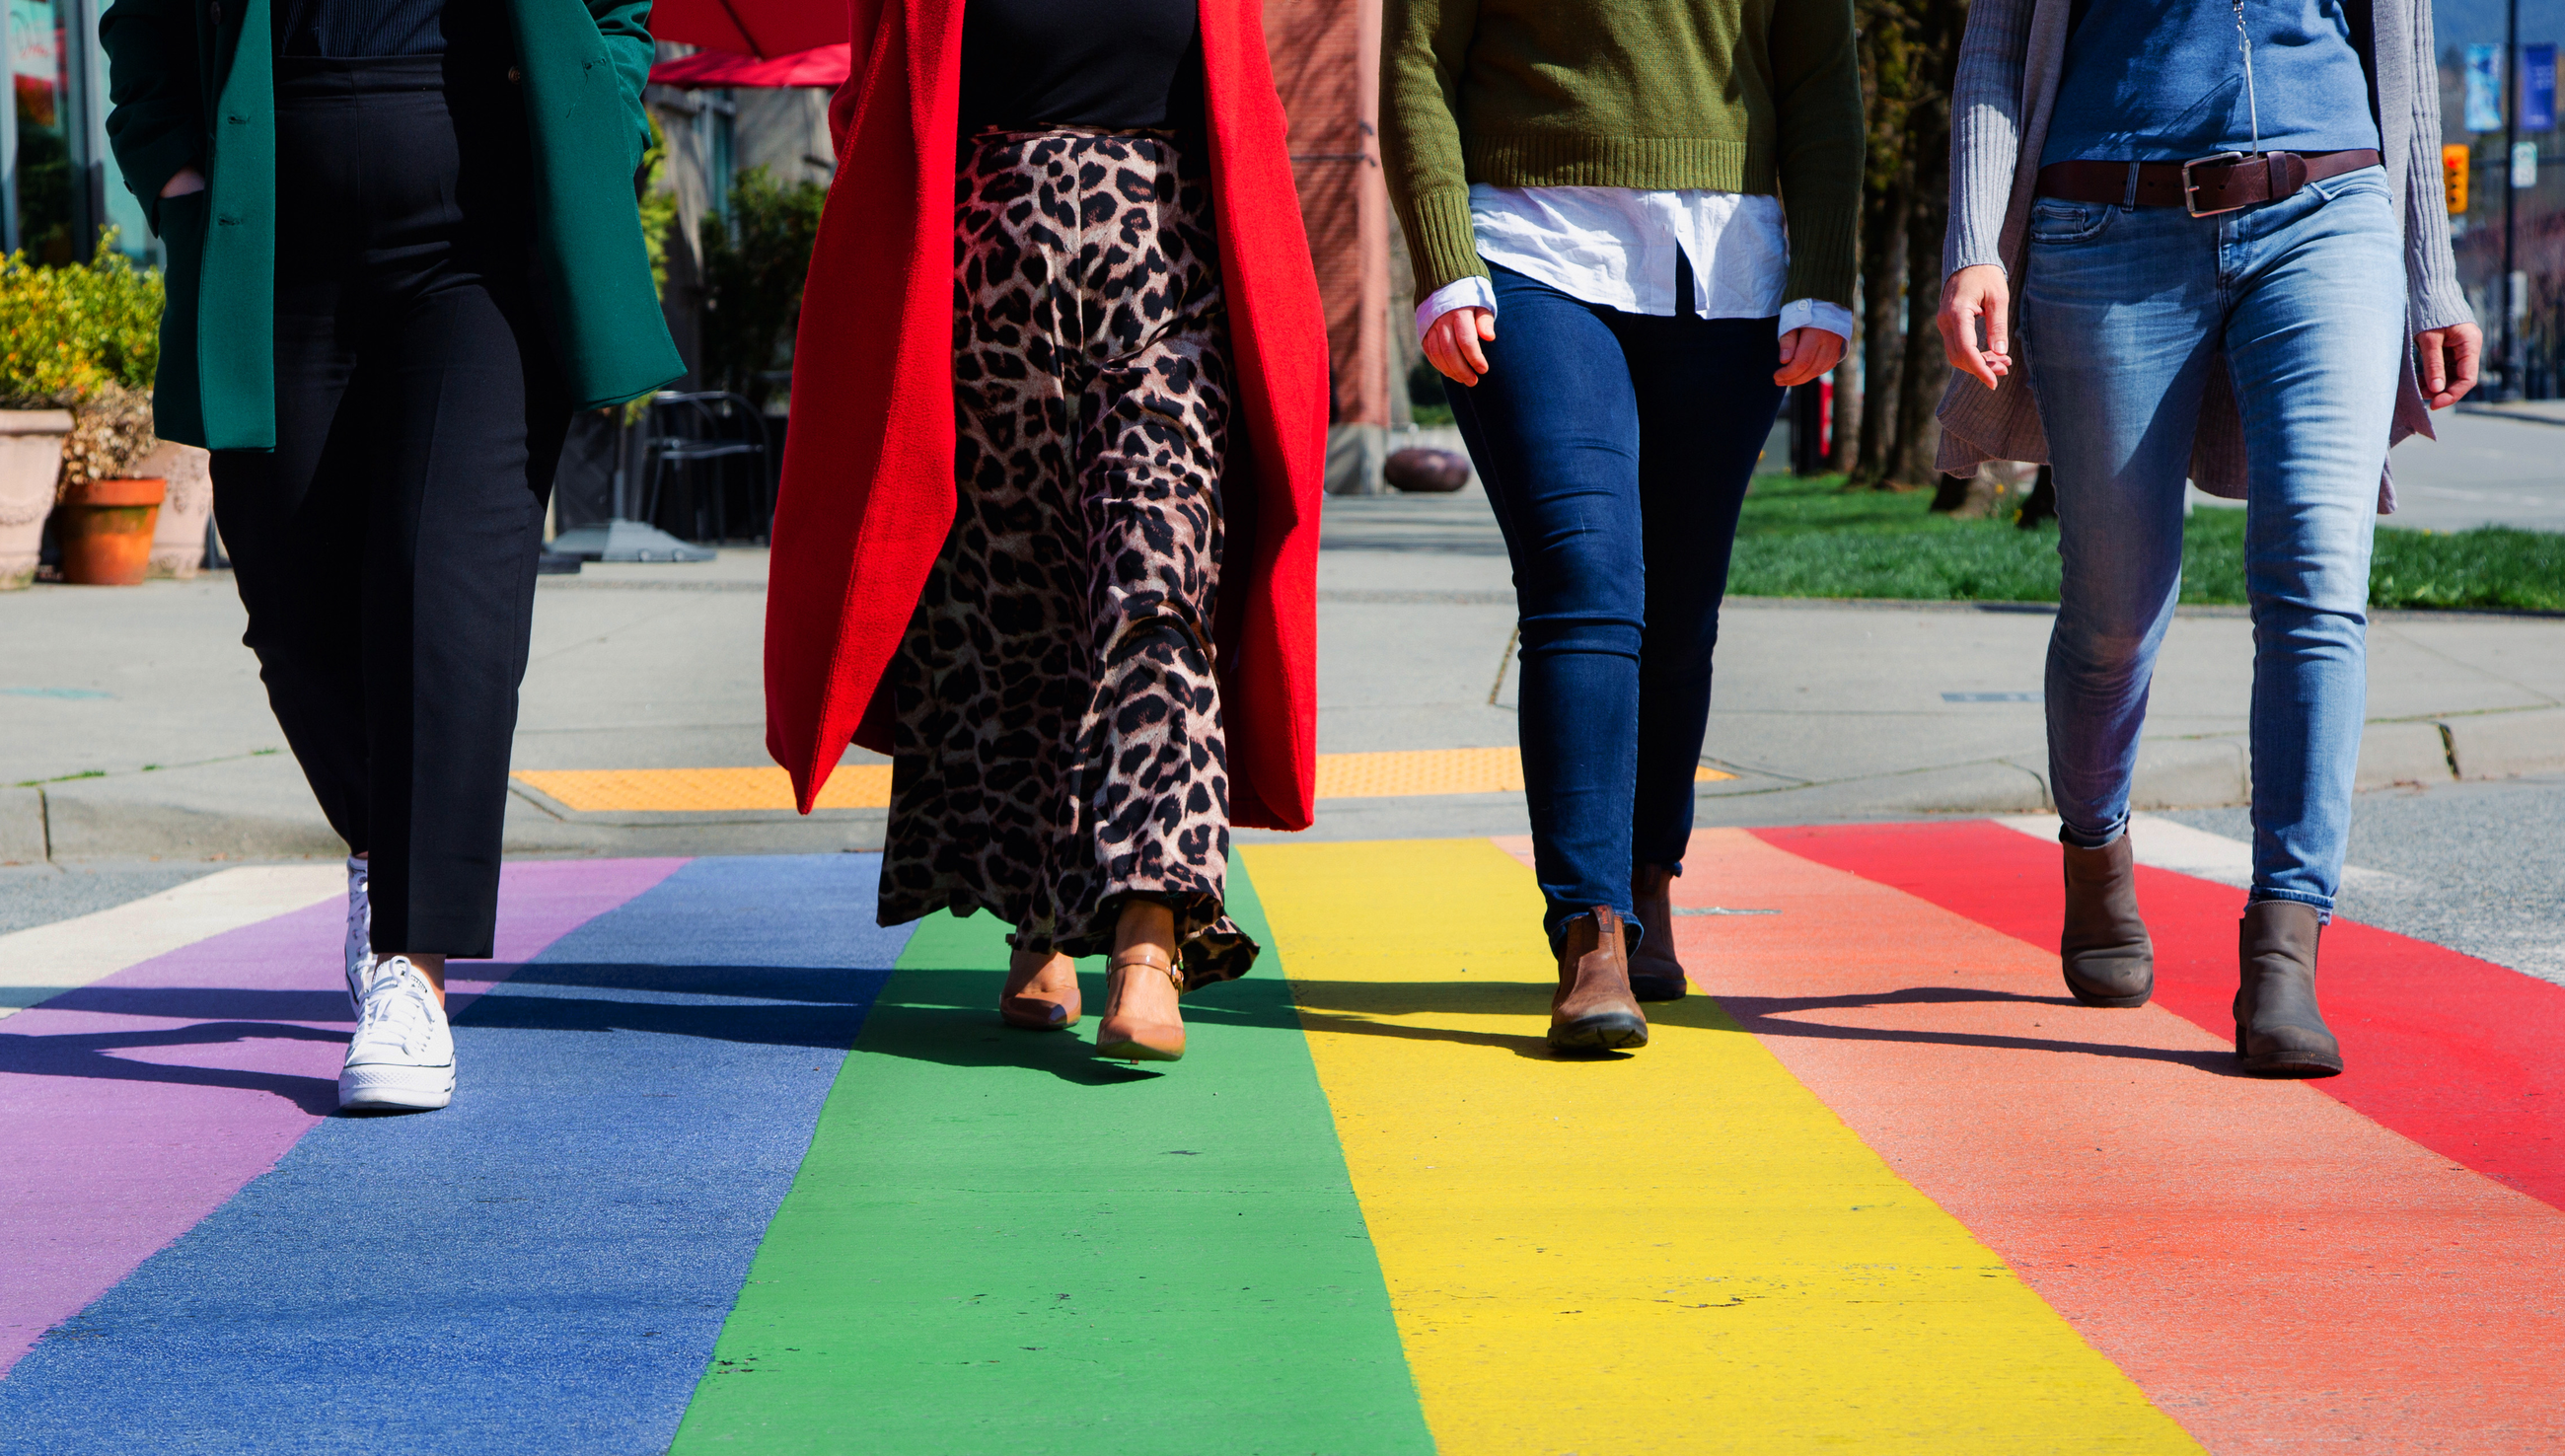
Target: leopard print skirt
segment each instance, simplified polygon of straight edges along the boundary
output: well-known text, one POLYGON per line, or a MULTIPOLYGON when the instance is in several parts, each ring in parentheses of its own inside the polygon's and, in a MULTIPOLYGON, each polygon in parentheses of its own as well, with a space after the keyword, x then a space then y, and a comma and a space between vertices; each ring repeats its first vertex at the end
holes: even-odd
POLYGON ((1218 492, 1234 391, 1207 174, 1162 132, 985 132, 962 143, 956 195, 956 520, 892 664, 895 769, 878 918, 888 926, 944 908, 963 916, 985 907, 1015 926, 1013 945, 1082 955, 1108 953, 1122 902, 1139 895, 1172 907, 1188 988, 1245 974, 1260 948, 1224 912, 1229 810, 1223 727, 1211 639, 1223 538, 1218 492))

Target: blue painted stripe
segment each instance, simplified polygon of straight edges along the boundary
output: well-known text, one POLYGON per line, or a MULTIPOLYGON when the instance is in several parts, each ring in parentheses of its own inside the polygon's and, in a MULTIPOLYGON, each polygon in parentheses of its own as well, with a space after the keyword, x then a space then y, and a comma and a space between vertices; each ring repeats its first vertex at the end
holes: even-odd
POLYGON ((579 928, 463 1011, 456 1028, 460 1090, 451 1109, 422 1116, 331 1118, 301 1140, 278 1166, 44 1340, 0 1384, 0 1452, 355 1450, 653 1452, 667 1447, 777 1204, 795 1177, 828 1089, 907 933, 873 926, 876 854, 696 859, 654 889, 579 928))

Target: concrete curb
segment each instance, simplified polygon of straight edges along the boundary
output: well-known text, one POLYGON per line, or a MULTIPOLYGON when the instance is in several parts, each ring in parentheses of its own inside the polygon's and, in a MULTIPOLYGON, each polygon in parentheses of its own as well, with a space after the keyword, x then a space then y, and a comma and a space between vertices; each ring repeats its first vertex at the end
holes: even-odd
MULTIPOLYGON (((291 759, 280 755, 206 771, 174 770, 0 790, 0 863, 123 859, 337 859, 346 849, 321 816, 291 759)), ((806 818, 786 812, 733 814, 576 814, 518 787, 510 797, 504 850, 513 855, 645 855, 713 853, 836 852, 880 848, 886 829, 885 810, 831 812, 806 818)), ((2019 815, 2053 811, 2044 756, 2033 755, 1808 784, 1754 779, 1701 794, 1702 823, 1794 823, 1936 815, 2019 815)), ((2365 791, 2565 771, 2565 708, 2540 708, 2367 724, 2356 787, 2365 791)), ((2140 749, 2130 806, 2141 811, 2236 805, 2249 800, 2249 754, 2242 736, 2146 740, 2140 749)), ((1520 833, 1521 801, 1512 795, 1327 801, 1310 839, 1520 833)), ((1239 841, 1295 838, 1241 830, 1239 841)))
POLYGON ((2449 718, 2436 725, 2445 737, 2451 774, 2460 779, 2494 779, 2565 769, 2565 708, 2539 711, 2483 714, 2449 718))
POLYGON ((0 789, 0 864, 37 863, 49 858, 44 793, 38 788, 0 789))

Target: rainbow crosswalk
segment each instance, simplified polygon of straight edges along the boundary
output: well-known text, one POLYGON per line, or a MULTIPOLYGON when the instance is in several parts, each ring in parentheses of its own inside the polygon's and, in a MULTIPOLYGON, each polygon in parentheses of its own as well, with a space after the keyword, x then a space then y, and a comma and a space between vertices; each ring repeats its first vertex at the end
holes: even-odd
POLYGON ((1677 901, 1774 912, 1680 917, 1681 951, 1710 995, 1654 1009, 1651 1047, 1610 1063, 1552 1060, 1527 846, 1489 840, 1249 846, 1232 871, 1233 909, 1269 949, 1254 976, 1188 1000, 1189 1059, 1159 1073, 1094 1063, 1085 1040, 999 1028, 1004 929, 986 917, 875 927, 872 854, 511 864, 498 961, 454 981, 462 1095, 433 1117, 328 1116, 345 1022, 335 897, 279 870, 241 881, 258 918, 215 914, 208 889, 65 930, 0 938, 0 985, 30 987, 0 1034, 0 1452, 346 1450, 1058 1453, 2549 1450, 2565 1440, 2565 989, 2365 926, 2327 932, 2326 995, 2354 1071, 2316 1085, 2238 1077, 2223 1046, 2236 890, 2149 868, 2140 888, 2160 940, 2160 996, 2138 1012, 2077 1009, 2056 986, 2054 850, 2011 829, 1981 823, 1700 833, 1677 901))

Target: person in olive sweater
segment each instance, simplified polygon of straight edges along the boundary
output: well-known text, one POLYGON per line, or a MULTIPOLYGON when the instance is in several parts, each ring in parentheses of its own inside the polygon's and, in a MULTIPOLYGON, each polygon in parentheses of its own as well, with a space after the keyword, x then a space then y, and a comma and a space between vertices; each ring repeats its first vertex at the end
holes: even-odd
POLYGON ((1849 334, 1864 127, 1850 0, 1387 0, 1382 71, 1384 169, 1415 269, 1423 352, 1439 371, 1508 543, 1518 599, 1521 681, 1520 742, 1545 926, 1560 972, 1549 1040, 1563 1050, 1631 1049, 1648 1038, 1640 1001, 1681 998, 1688 978, 1673 954, 1671 879, 1682 872, 1706 731, 1719 608, 1741 502, 1785 390, 1833 368, 1849 334))
POLYGON ((501 0, 488 4, 411 0, 114 0, 99 24, 111 74, 110 143, 168 254, 154 430, 211 449, 216 508, 273 710, 328 819, 351 849, 345 979, 358 1024, 339 1082, 343 1107, 424 1109, 448 1104, 456 1071, 442 996, 444 959, 492 955, 510 753, 552 473, 571 413, 646 393, 684 371, 656 305, 632 183, 649 132, 639 98, 652 54, 644 0, 501 0))

